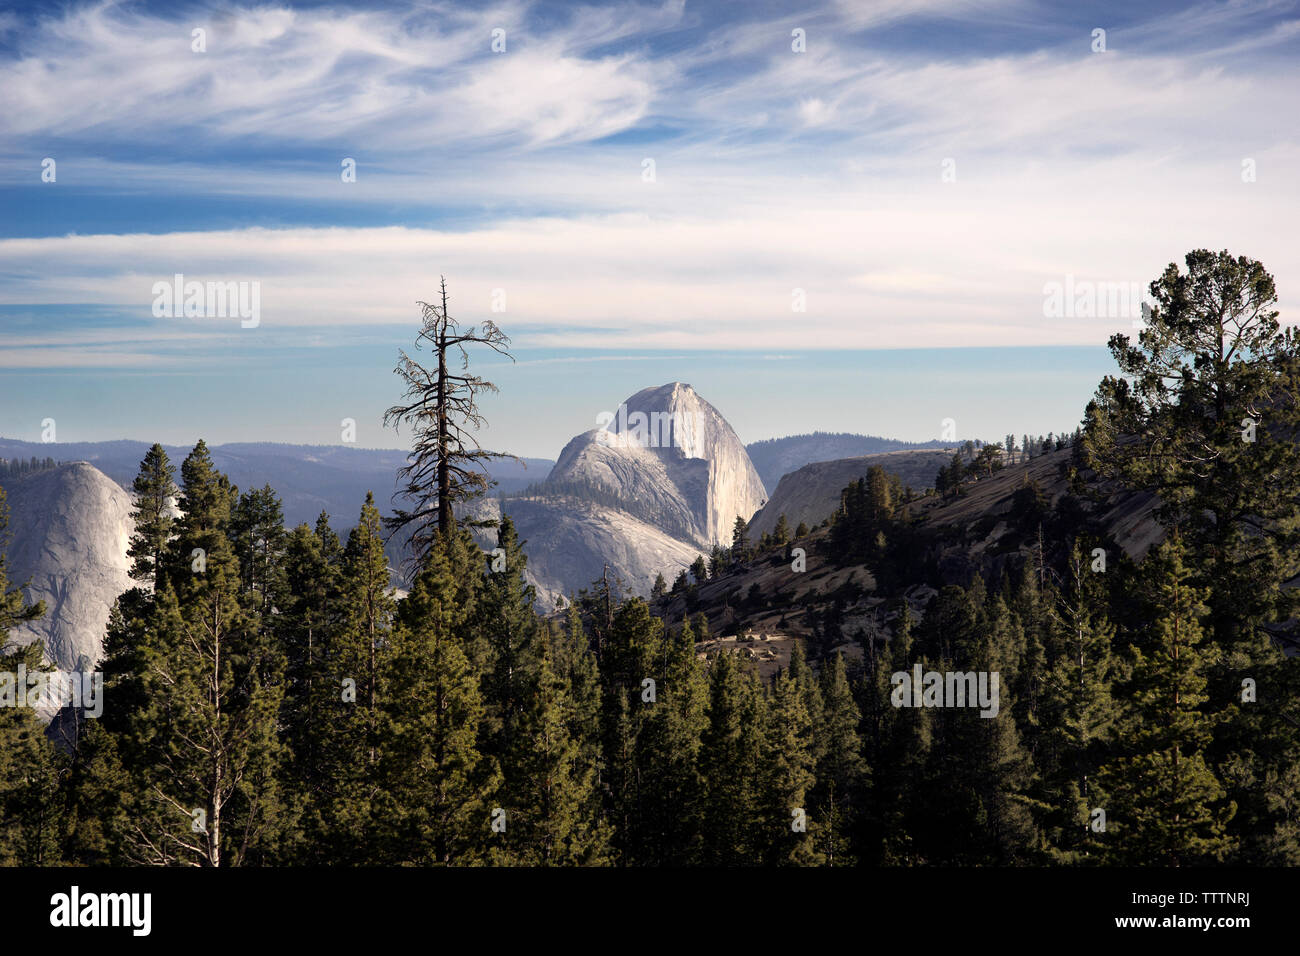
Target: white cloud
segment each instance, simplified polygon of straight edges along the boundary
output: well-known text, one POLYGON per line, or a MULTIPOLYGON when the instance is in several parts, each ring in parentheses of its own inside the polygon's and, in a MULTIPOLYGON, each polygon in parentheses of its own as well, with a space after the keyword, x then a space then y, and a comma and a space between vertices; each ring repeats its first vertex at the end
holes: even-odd
MULTIPOLYGON (((463 231, 400 228, 256 229, 152 235, 102 235, 0 240, 0 271, 11 277, 0 291, 2 304, 86 302, 130 310, 147 319, 153 283, 181 271, 187 279, 261 282, 262 329, 322 327, 327 341, 370 324, 415 324, 415 299, 428 296, 440 271, 449 277, 454 311, 469 322, 492 317, 519 341, 537 345, 761 350, 1102 343, 1128 320, 1061 320, 1043 316, 1043 283, 1073 277, 1099 282, 1148 283, 1169 262, 1198 246, 1224 247, 1262 259, 1277 276, 1285 318, 1294 318, 1300 294, 1300 238, 1289 225, 1300 215, 1300 201, 1289 185, 1243 184, 1227 160, 1221 168, 1153 169, 1126 179, 1127 164, 1064 170, 1032 167, 943 185, 937 162, 912 182, 885 192, 874 179, 852 189, 814 182, 803 189, 766 192, 763 202, 736 216, 643 213, 518 219, 463 231), (505 314, 490 312, 494 288, 508 294, 505 314), (807 312, 791 311, 794 288, 806 290, 807 312)), ((1288 168, 1298 156, 1262 157, 1262 170, 1288 168)))
MULTIPOLYGON (((1169 28, 1201 53, 1180 57, 1156 27, 1138 25, 1112 34, 1108 54, 1089 54, 1084 35, 1050 47, 983 57, 861 46, 873 27, 907 17, 979 17, 976 6, 887 2, 809 9, 809 52, 790 52, 788 17, 699 31, 680 1, 660 5, 577 9, 564 21, 530 32, 523 2, 470 12, 447 5, 404 12, 257 8, 210 21, 208 55, 189 53, 189 24, 102 4, 43 21, 18 58, 0 62, 0 131, 11 140, 8 182, 33 181, 30 158, 43 138, 80 137, 87 146, 60 159, 59 185, 193 197, 208 194, 330 201, 390 210, 472 208, 473 228, 245 229, 0 240, 0 303, 97 303, 147 312, 151 283, 172 276, 261 280, 265 328, 414 323, 414 303, 444 271, 466 319, 487 317, 492 288, 506 288, 510 311, 497 317, 510 334, 538 345, 760 349, 1103 343, 1116 324, 1044 319, 1042 284, 1066 276, 1145 284, 1168 262, 1201 245, 1259 257, 1276 273, 1285 309, 1300 300, 1300 191, 1292 174, 1300 159, 1292 123, 1297 68, 1277 54, 1295 24, 1267 25, 1238 5, 1203 5, 1169 28), (208 142, 295 147, 299 158, 244 166, 213 165, 208 142), (130 161, 105 159, 94 144, 189 138, 199 147, 130 161), (363 146, 358 183, 341 185, 333 149, 341 141, 363 146), (628 145, 596 141, 617 132, 660 126, 682 134, 628 145), (670 53, 613 43, 679 31, 670 53), (490 53, 490 30, 507 29, 509 53, 490 53), (808 312, 791 313, 791 289, 806 289, 808 312), (656 159, 657 183, 641 182, 642 157, 656 159), (1242 159, 1257 161, 1258 182, 1240 181, 1242 159), (940 182, 943 159, 955 159, 956 182, 940 182), (323 152, 302 158, 304 142, 323 152)), ((1037 6, 1007 1, 990 13, 1010 23, 1037 6)))
POLYGON ((105 3, 68 10, 61 18, 45 18, 23 44, 23 55, 0 65, 0 132, 11 137, 92 136, 104 143, 127 143, 164 135, 206 140, 261 136, 298 144, 333 143, 350 138, 371 148, 474 142, 510 133, 533 145, 594 138, 629 127, 640 118, 654 93, 654 70, 634 57, 587 57, 573 47, 577 36, 604 43, 618 35, 608 26, 575 16, 574 33, 533 36, 518 28, 525 6, 507 4, 469 14, 442 7, 404 11, 292 10, 268 7, 237 10, 228 16, 164 18, 105 3), (491 52, 491 30, 507 29, 507 53, 491 52), (207 52, 191 52, 191 29, 207 30, 207 52))

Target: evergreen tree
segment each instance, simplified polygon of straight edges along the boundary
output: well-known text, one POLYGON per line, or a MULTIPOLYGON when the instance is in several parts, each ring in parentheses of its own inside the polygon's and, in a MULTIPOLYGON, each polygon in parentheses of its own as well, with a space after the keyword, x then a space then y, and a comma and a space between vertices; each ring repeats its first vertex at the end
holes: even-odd
POLYGON ((479 677, 467 652, 465 636, 475 611, 466 599, 465 577, 482 577, 475 556, 480 553, 462 530, 430 551, 425 567, 402 605, 390 641, 390 650, 382 659, 383 744, 377 770, 380 786, 372 799, 379 860, 389 864, 444 865, 478 863, 502 848, 505 834, 491 828, 495 822, 510 828, 510 800, 498 804, 501 779, 494 762, 479 749, 484 710, 479 677))
POLYGON ((664 641, 662 621, 650 615, 648 606, 641 598, 631 598, 618 609, 600 670, 603 687, 603 732, 606 781, 609 789, 608 809, 615 826, 615 840, 623 863, 640 862, 651 850, 651 809, 647 804, 647 751, 651 749, 651 736, 648 731, 659 709, 657 686, 663 682, 664 641), (654 681, 654 698, 650 694, 651 686, 646 681, 654 681))
POLYGON ((272 608, 279 606, 285 599, 283 577, 283 553, 287 535, 283 526, 282 505, 275 491, 268 485, 241 495, 231 514, 230 534, 240 565, 241 593, 248 599, 246 603, 262 617, 269 619, 272 608))
POLYGON ((784 545, 789 541, 790 535, 789 527, 784 512, 778 516, 777 522, 772 533, 771 544, 779 546, 784 545))
POLYGON ((743 517, 737 516, 733 525, 731 556, 734 560, 742 562, 748 559, 749 547, 748 524, 743 517))
POLYGON ((696 655, 694 630, 687 620, 679 631, 663 644, 664 663, 656 701, 643 748, 647 797, 645 805, 650 817, 646 842, 649 863, 685 866, 698 861, 703 793, 699 765, 708 693, 707 679, 696 655))
POLYGON ((825 859, 818 850, 818 826, 811 811, 809 796, 814 784, 817 760, 814 742, 815 726, 800 679, 788 669, 777 675, 769 708, 765 753, 766 772, 763 821, 764 833, 764 859, 775 865, 817 865, 825 859))
POLYGON ((265 860, 281 837, 284 824, 277 780, 283 755, 278 733, 282 663, 257 633, 256 620, 241 603, 239 563, 227 535, 234 489, 213 466, 205 444, 201 441, 182 465, 182 519, 162 565, 167 571, 143 633, 137 636, 147 667, 141 676, 143 695, 127 718, 130 746, 122 753, 141 799, 129 838, 128 857, 143 863, 224 866, 265 860))
POLYGON ((338 629, 340 599, 338 554, 327 558, 321 538, 305 524, 297 526, 288 536, 284 557, 286 601, 276 625, 286 657, 282 723, 285 741, 292 754, 291 786, 298 813, 304 816, 305 844, 309 859, 318 860, 334 854, 346 859, 346 848, 337 842, 332 843, 322 821, 323 799, 327 787, 338 779, 327 770, 327 756, 338 743, 325 716, 330 705, 330 674, 326 656, 338 629))
POLYGON ((1107 804, 1094 779, 1105 754, 1103 749, 1116 708, 1110 689, 1114 630, 1106 614, 1106 596, 1076 542, 1067 566, 1069 590, 1061 596, 1055 622, 1059 635, 1059 649, 1043 684, 1042 720, 1045 726, 1037 756, 1050 809, 1047 821, 1051 843, 1065 862, 1076 862, 1089 854, 1095 844, 1092 811, 1107 804))
POLYGON ((132 513, 133 534, 127 554, 132 560, 130 574, 132 578, 153 583, 174 524, 172 511, 177 493, 174 482, 174 470, 163 447, 155 442, 145 455, 133 484, 135 507, 132 513))
POLYGON ((843 657, 837 652, 822 669, 821 688, 822 714, 817 736, 822 743, 821 754, 816 770, 816 784, 812 792, 813 813, 818 825, 817 841, 820 853, 829 865, 850 865, 856 862, 851 841, 852 835, 857 827, 856 816, 867 780, 868 769, 862 755, 862 740, 859 734, 861 714, 852 694, 843 657))
POLYGON ((1300 420, 1300 333, 1279 323, 1273 279, 1258 261, 1198 249, 1186 255, 1186 273, 1173 264, 1150 286, 1155 305, 1136 345, 1119 333, 1109 342, 1122 376, 1104 379, 1090 408, 1086 437, 1091 465, 1161 495, 1165 523, 1178 526, 1202 573, 1202 586, 1212 583, 1207 623, 1219 645, 1232 651, 1242 642, 1254 657, 1265 650, 1256 638, 1258 623, 1285 617, 1294 600, 1281 583, 1300 568, 1293 555, 1300 538, 1300 447, 1295 440, 1300 420), (1137 436, 1137 441, 1119 442, 1118 434, 1137 436))
POLYGON ((757 852, 769 841, 763 840, 755 847, 756 836, 752 831, 753 822, 760 818, 763 714, 762 697, 754 675, 743 672, 732 654, 723 651, 712 660, 709 675, 708 722, 703 732, 700 759, 704 788, 704 799, 702 861, 707 865, 745 865, 757 862, 757 852))
POLYGON ((1112 802, 1107 814, 1108 838, 1115 861, 1131 864, 1177 866, 1218 860, 1230 849, 1223 830, 1235 807, 1226 803, 1224 789, 1205 757, 1218 714, 1203 710, 1208 700, 1206 675, 1220 651, 1205 641, 1200 621, 1206 614, 1205 591, 1192 586, 1193 573, 1185 563, 1183 542, 1175 534, 1147 559, 1143 567, 1148 597, 1155 614, 1146 642, 1132 649, 1132 676, 1121 698, 1126 704, 1117 736, 1124 749, 1103 771, 1103 784, 1112 802))
MULTIPOLYGON (((928 769, 933 747, 933 728, 932 711, 926 708, 894 706, 891 684, 878 682, 875 688, 883 697, 881 709, 886 716, 885 745, 876 765, 878 769, 874 782, 873 793, 881 861, 887 865, 915 865, 929 862, 923 838, 929 801, 928 769)), ((891 674, 910 673, 915 663, 921 663, 923 671, 928 669, 928 661, 920 652, 913 638, 911 616, 905 603, 889 643, 887 666, 891 674)))
POLYGON ((503 856, 516 863, 539 866, 601 865, 609 862, 610 830, 602 815, 598 787, 598 766, 573 732, 576 704, 570 684, 552 663, 551 635, 543 635, 534 680, 515 733, 519 736, 519 753, 507 778, 506 792, 510 815, 503 856))
MULTIPOLYGON (((0 866, 46 866, 60 864, 60 820, 58 815, 61 760, 45 736, 45 727, 28 700, 29 686, 17 680, 19 665, 25 668, 29 676, 48 671, 40 641, 19 649, 8 642, 8 627, 0 627, 0 724, 0 866)), ((31 608, 13 601, 10 595, 21 592, 8 592, 3 565, 0 561, 0 611, 10 622, 16 617, 31 618, 31 608)), ((0 531, 5 518, 3 497, 0 491, 0 531)))
POLYGON ((1297 600, 1287 583, 1300 569, 1300 411, 1300 334, 1280 324, 1274 280, 1259 261, 1196 249, 1185 256, 1185 272, 1172 262, 1150 288, 1154 304, 1136 343, 1118 334, 1109 343, 1121 374, 1104 379, 1087 411, 1081 458, 1104 476, 1159 495, 1161 521, 1181 534, 1197 588, 1205 589, 1205 625, 1221 654, 1210 675, 1211 706, 1228 718, 1216 725, 1209 760, 1227 772, 1224 780, 1239 811, 1232 825, 1233 834, 1263 852, 1300 858, 1300 842, 1287 849, 1268 836, 1286 823, 1263 796, 1259 783, 1300 774, 1300 744, 1275 707, 1230 707, 1246 677, 1258 683, 1261 699, 1280 701, 1295 695, 1297 680, 1269 632, 1294 614, 1297 600))
POLYGON ((668 585, 662 573, 657 573, 651 589, 651 597, 656 599, 662 597, 667 591, 668 585))
POLYGON ((471 658, 484 672, 483 694, 486 707, 484 750, 496 757, 507 779, 513 779, 517 762, 533 744, 520 738, 519 726, 530 695, 537 693, 539 627, 533 608, 536 600, 535 590, 524 578, 527 560, 512 520, 508 515, 501 519, 497 537, 497 549, 487 563, 488 570, 479 597, 471 658))

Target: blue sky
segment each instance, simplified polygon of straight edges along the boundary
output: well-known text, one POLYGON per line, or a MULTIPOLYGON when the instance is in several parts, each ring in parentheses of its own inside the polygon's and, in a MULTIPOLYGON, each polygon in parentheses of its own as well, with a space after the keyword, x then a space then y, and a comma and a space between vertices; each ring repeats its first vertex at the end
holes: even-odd
POLYGON ((391 367, 419 323, 416 305, 447 274, 454 314, 469 324, 491 317, 513 338, 518 365, 490 368, 503 393, 485 400, 489 446, 553 458, 566 440, 640 387, 687 380, 726 415, 745 441, 822 428, 925 440, 950 416, 964 437, 1055 430, 1075 424, 1096 380, 1110 369, 1105 339, 1133 326, 1127 311, 1057 317, 1044 306, 1050 284, 1140 287, 1192 247, 1225 248, 1263 260, 1277 278, 1285 321, 1300 294, 1300 157, 1296 121, 1300 19, 1295 2, 1075 3, 862 0, 814 3, 494 3, 0 6, 0 435, 33 439, 51 416, 62 439, 338 441, 342 417, 357 419, 359 444, 400 448, 406 438, 378 426, 400 389, 391 367), (260 320, 154 316, 154 284, 180 273, 190 280, 258 284, 260 320), (343 160, 356 161, 356 181, 343 182, 343 160))

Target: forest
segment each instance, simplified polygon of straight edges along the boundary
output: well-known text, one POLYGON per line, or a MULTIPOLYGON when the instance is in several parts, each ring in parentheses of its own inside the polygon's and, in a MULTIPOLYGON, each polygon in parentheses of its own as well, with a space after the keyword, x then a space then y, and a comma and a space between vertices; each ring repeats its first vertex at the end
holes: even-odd
MULTIPOLYGON (((909 518, 911 495, 875 473, 847 488, 822 545, 840 560, 877 568, 892 609, 887 633, 863 637, 861 659, 800 646, 770 679, 735 654, 697 655, 707 619, 664 620, 617 582, 599 580, 556 613, 541 614, 525 578, 526 554, 508 515, 496 530, 497 556, 483 551, 449 504, 484 490, 474 484, 419 484, 438 442, 419 444, 411 481, 428 507, 386 520, 369 496, 345 541, 331 530, 332 515, 286 530, 273 488, 238 490, 216 469, 202 440, 177 468, 156 444, 140 465, 130 557, 137 586, 117 600, 105 639, 103 718, 59 715, 57 746, 30 709, 0 708, 0 865, 255 865, 812 866, 1300 864, 1300 698, 1295 662, 1281 651, 1294 623, 1300 491, 1300 338, 1279 324, 1272 278, 1256 260, 1197 249, 1154 281, 1148 328, 1110 339, 1118 373, 1101 381, 1071 448, 1071 486, 1076 504, 1126 488, 1158 494, 1162 541, 1139 562, 1123 557, 1086 522, 1086 507, 1049 506, 1027 488, 1016 518, 1047 543, 1012 574, 943 586, 918 617, 901 593, 934 577, 909 518), (892 676, 921 670, 999 674, 996 717, 966 707, 898 707, 892 676), (425 523, 410 593, 393 594, 384 541, 401 524, 425 523)), ((0 633, 33 613, 0 562, 0 633)), ((426 313, 427 340, 442 351, 470 340, 445 314, 426 313)), ((728 557, 715 574, 790 548, 783 533, 728 557)), ((945 496, 973 477, 958 470, 943 479, 945 496)), ((7 658, 42 668, 40 646, 7 658)), ((430 417, 417 400, 397 410, 430 417)), ((480 341, 502 344, 493 326, 480 341)))

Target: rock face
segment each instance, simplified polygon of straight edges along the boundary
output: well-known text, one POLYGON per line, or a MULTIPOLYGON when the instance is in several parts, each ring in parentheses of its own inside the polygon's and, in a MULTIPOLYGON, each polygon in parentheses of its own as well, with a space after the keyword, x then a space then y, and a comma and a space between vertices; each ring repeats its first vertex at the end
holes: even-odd
POLYGON ((10 516, 8 554, 9 575, 15 584, 30 582, 24 591, 31 601, 45 600, 46 612, 43 618, 17 626, 10 637, 22 646, 42 638, 48 658, 61 670, 76 670, 83 655, 92 665, 101 659, 103 637, 111 607, 119 595, 132 586, 126 554, 133 525, 131 496, 95 467, 83 461, 5 481, 10 516))
POLYGON ((918 443, 859 434, 814 432, 809 434, 752 442, 745 447, 764 485, 773 496, 782 477, 812 463, 867 456, 873 456, 895 451, 931 450, 945 447, 943 442, 935 441, 918 443))
MULTIPOLYGON (((525 579, 536 588, 539 608, 553 610, 559 597, 565 599, 600 579, 607 564, 611 573, 638 594, 646 595, 661 572, 670 584, 679 570, 688 566, 699 555, 699 548, 664 533, 661 529, 622 511, 565 495, 507 499, 506 510, 517 529, 528 558, 525 579)), ((487 501, 472 510, 477 518, 500 518, 499 504, 487 501)), ((481 547, 489 552, 495 545, 495 530, 485 529, 475 534, 481 547)))
POLYGON ((607 413, 608 423, 574 438, 563 450, 547 481, 553 485, 580 484, 601 486, 670 533, 707 547, 715 543, 730 543, 735 517, 749 518, 763 503, 767 495, 744 447, 722 415, 687 384, 671 383, 643 390, 628 398, 615 412, 607 413))
MULTIPOLYGON (((478 503, 474 510, 479 517, 496 516, 502 507, 515 523, 529 558, 528 575, 544 608, 601 578, 605 565, 636 593, 647 594, 659 572, 671 583, 679 571, 717 543, 729 544, 736 516, 748 518, 764 502, 765 491, 742 443, 721 414, 686 384, 672 383, 638 392, 599 420, 599 426, 574 438, 565 447, 539 494, 478 503)), ((491 548, 490 534, 482 534, 479 543, 491 548)))
POLYGON ((791 532, 802 522, 814 528, 839 508, 841 491, 849 484, 864 476, 872 466, 879 466, 918 491, 932 486, 938 470, 950 462, 954 449, 942 449, 931 451, 900 451, 812 463, 782 477, 770 500, 750 522, 751 537, 773 531, 781 514, 785 515, 791 532))

